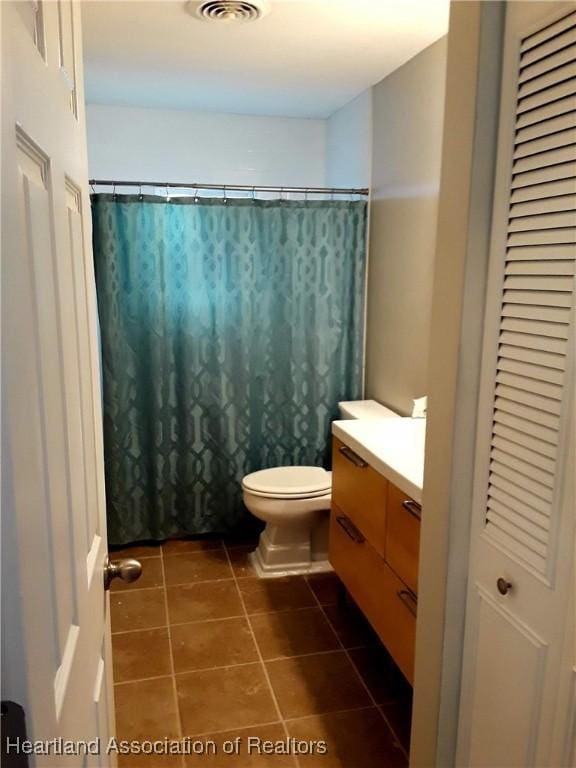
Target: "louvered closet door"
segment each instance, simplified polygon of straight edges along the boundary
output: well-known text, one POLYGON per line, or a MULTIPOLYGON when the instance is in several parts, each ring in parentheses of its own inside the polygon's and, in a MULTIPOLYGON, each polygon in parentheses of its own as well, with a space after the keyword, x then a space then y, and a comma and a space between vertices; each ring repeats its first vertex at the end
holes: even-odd
POLYGON ((468 600, 457 765, 499 767, 572 765, 575 670, 573 631, 575 518, 574 497, 574 299, 576 252, 576 14, 574 3, 509 3, 507 12, 498 157, 477 446, 468 600), (560 740, 553 738, 555 722, 565 730, 560 740))

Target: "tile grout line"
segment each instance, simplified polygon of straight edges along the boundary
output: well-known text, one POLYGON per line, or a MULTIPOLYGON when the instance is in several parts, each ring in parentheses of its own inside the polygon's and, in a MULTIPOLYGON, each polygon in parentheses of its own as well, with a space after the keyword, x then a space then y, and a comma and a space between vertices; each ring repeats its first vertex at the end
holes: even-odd
MULTIPOLYGON (((171 626, 179 626, 195 624, 201 624, 237 618, 244 618, 244 612, 232 615, 213 618, 197 619, 190 621, 169 622, 171 626)), ((304 607, 285 609, 278 611, 261 611, 248 614, 252 617, 257 617, 275 615, 280 615, 294 612, 317 611, 317 606, 308 606, 304 607)), ((142 632, 162 628, 166 625, 156 625, 126 630, 121 630, 111 633, 116 635, 127 634, 137 632, 142 632)), ((348 650, 355 650, 369 647, 367 643, 363 644, 348 646, 348 650)), ((301 656, 307 654, 297 654, 301 656)))
MULTIPOLYGON (((225 729, 211 730, 194 733, 187 735, 191 740, 204 738, 210 736, 217 736, 223 734, 227 734, 235 729, 226 728, 225 729)), ((255 728, 274 725, 281 725, 282 721, 274 720, 251 726, 241 726, 235 730, 242 731, 251 730, 255 728)), ((356 712, 372 710, 373 708, 371 705, 362 707, 345 709, 332 711, 324 714, 344 714, 352 712, 356 712)), ((296 722, 307 719, 318 717, 319 715, 313 714, 292 718, 287 718, 285 722, 296 722)))
POLYGON ((307 719, 322 717, 329 715, 345 714, 347 713, 373 710, 375 708, 370 704, 365 706, 348 708, 344 709, 334 710, 320 714, 315 714, 303 715, 298 717, 286 718, 286 722, 295 722, 307 719))
MULTIPOLYGON (((192 581, 178 582, 166 584, 167 587, 180 587, 209 584, 220 583, 236 580, 229 577, 221 577, 223 578, 203 579, 199 579, 192 581)), ((132 593, 156 589, 161 589, 162 585, 157 584, 146 587, 138 586, 119 588, 111 588, 111 594, 134 594, 132 593)), ((241 576, 236 577, 239 581, 257 578, 256 576, 241 576)), ((301 608, 285 609, 286 610, 302 610, 309 606, 305 606, 301 608)), ((147 558, 150 559, 162 559, 160 558, 147 558)), ((267 610, 260 613, 267 613, 267 610)), ((171 554, 170 558, 175 556, 171 554)))
POLYGON ((195 550, 184 551, 168 553, 164 552, 162 556, 163 558, 198 557, 199 560, 201 555, 202 556, 208 553, 213 553, 217 552, 222 553, 227 551, 223 545, 222 547, 209 549, 195 550))
MULTIPOLYGON (((258 616, 296 612, 314 611, 317 610, 317 604, 312 605, 298 606, 273 610, 262 610, 250 612, 248 615, 253 616, 258 616)), ((234 579, 226 579, 198 582, 187 582, 174 585, 170 584, 166 588, 197 586, 211 584, 221 584, 225 582, 229 582, 234 583, 234 579)), ((142 588, 132 587, 120 590, 114 590, 114 594, 132 594, 153 589, 163 589, 161 585, 142 588)), ((219 620, 218 618, 215 619, 209 618, 207 619, 195 619, 190 621, 170 622, 174 625, 197 623, 219 620)), ((349 647, 353 649, 368 647, 368 643, 362 643, 349 647)), ((236 618, 244 616, 244 612, 231 616, 225 616, 220 618, 236 618)), ((256 577, 238 577, 238 585, 249 578, 258 578, 256 577)), ((140 630, 120 630, 113 634, 118 634, 140 630)), ((155 627, 141 627, 142 630, 157 628, 155 627)))
MULTIPOLYGON (((179 741, 183 741, 184 736, 180 709, 176 681, 171 631, 169 617, 166 579, 165 575, 164 558, 161 547, 161 567, 163 583, 164 606, 165 610, 167 635, 168 635, 168 645, 172 686, 175 706, 176 708, 176 721, 179 741)), ((185 760, 183 755, 180 755, 180 765, 185 768, 185 760)))
MULTIPOLYGON (((244 613, 218 618, 203 619, 186 622, 169 622, 170 626, 178 627, 180 626, 204 624, 233 619, 244 618, 244 613)), ((162 627, 156 626, 148 627, 144 627, 140 629, 126 630, 122 630, 112 634, 119 635, 141 632, 152 631, 163 627, 166 625, 162 625, 162 627)))
POLYGON ((386 716, 383 711, 383 706, 379 706, 378 708, 381 716, 388 728, 392 733, 396 742, 396 744, 408 761, 409 761, 409 750, 406 750, 396 732, 386 716))
POLYGON ((167 624, 158 625, 148 626, 140 628, 128 630, 122 630, 110 633, 114 636, 123 635, 134 633, 137 632, 142 632, 153 631, 166 628, 167 624))
POLYGON ((395 743, 408 760, 408 756, 398 736, 384 715, 380 706, 377 702, 371 691, 361 675, 349 653, 351 649, 347 649, 340 637, 332 625, 323 605, 312 588, 306 576, 305 581, 324 617, 330 626, 337 638, 342 651, 344 652, 358 679, 368 695, 373 705, 376 709, 392 735, 395 743))
POLYGON ((128 587, 112 589, 110 591, 111 595, 133 594, 137 592, 142 592, 151 590, 156 589, 162 589, 164 585, 156 585, 148 587, 128 587))
MULTIPOLYGON (((261 667, 263 672, 280 722, 284 731, 286 738, 290 739, 290 734, 283 715, 275 692, 272 685, 268 670, 255 635, 249 615, 247 611, 243 595, 239 587, 238 582, 227 547, 224 544, 224 548, 232 574, 243 608, 246 621, 259 658, 261 667)), ((297 755, 292 755, 293 761, 295 768, 301 768, 297 755)))
MULTIPOLYGON (((231 669, 238 667, 243 667, 258 664, 259 659, 253 661, 234 663, 236 664, 224 664, 212 667, 203 667, 179 670, 174 672, 175 676, 191 674, 202 672, 208 672, 231 669)), ((312 656, 317 656, 328 655, 342 652, 340 647, 322 651, 318 651, 302 654, 297 654, 290 656, 277 656, 265 659, 262 655, 263 662, 266 663, 306 658, 312 656)), ((170 677, 170 674, 155 675, 148 677, 125 680, 115 684, 120 685, 170 677)), ((225 621, 228 619, 222 619, 214 621, 225 621)), ((245 617, 233 617, 237 619, 245 617)), ((181 625, 172 625, 175 626, 183 626, 181 625)), ((250 635, 253 636, 252 630, 250 635)), ((387 704, 392 702, 386 702, 387 704)))

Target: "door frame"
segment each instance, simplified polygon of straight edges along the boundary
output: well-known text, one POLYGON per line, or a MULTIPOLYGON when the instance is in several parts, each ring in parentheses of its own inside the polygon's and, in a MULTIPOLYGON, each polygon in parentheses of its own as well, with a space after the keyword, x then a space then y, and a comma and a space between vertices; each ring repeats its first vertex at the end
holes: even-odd
MULTIPOLYGON (((494 192, 506 2, 451 1, 446 98, 429 363, 429 397, 419 581, 419 618, 416 642, 415 692, 410 766, 421 768, 438 765, 451 766, 455 764, 469 563, 476 442, 476 426, 480 384, 482 344, 494 192)), ((560 0, 544 4, 550 17, 572 7, 571 3, 560 0)))
POLYGON ((489 255, 497 141, 505 2, 468 1, 451 3, 448 45, 446 94, 428 375, 429 407, 428 411, 419 574, 419 588, 414 697, 410 766, 454 766, 466 602, 473 479, 485 298, 489 255))

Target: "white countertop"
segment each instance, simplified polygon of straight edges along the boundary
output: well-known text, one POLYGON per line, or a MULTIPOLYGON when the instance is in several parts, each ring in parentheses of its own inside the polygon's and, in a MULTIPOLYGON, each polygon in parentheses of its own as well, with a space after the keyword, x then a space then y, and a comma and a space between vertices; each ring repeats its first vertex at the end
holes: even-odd
POLYGON ((334 421, 332 425, 332 433, 351 448, 377 471, 417 502, 421 504, 423 483, 426 419, 420 418, 399 417, 378 419, 356 419, 334 421))

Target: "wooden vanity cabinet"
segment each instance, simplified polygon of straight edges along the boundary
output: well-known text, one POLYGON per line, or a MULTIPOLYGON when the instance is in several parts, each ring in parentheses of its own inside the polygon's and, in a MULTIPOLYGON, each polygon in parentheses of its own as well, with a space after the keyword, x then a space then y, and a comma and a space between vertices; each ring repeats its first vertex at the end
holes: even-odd
POLYGON ((354 600, 366 616, 384 644, 408 680, 413 682, 417 599, 418 554, 420 519, 420 505, 396 487, 335 436, 333 440, 333 468, 329 555, 331 563, 354 600))

